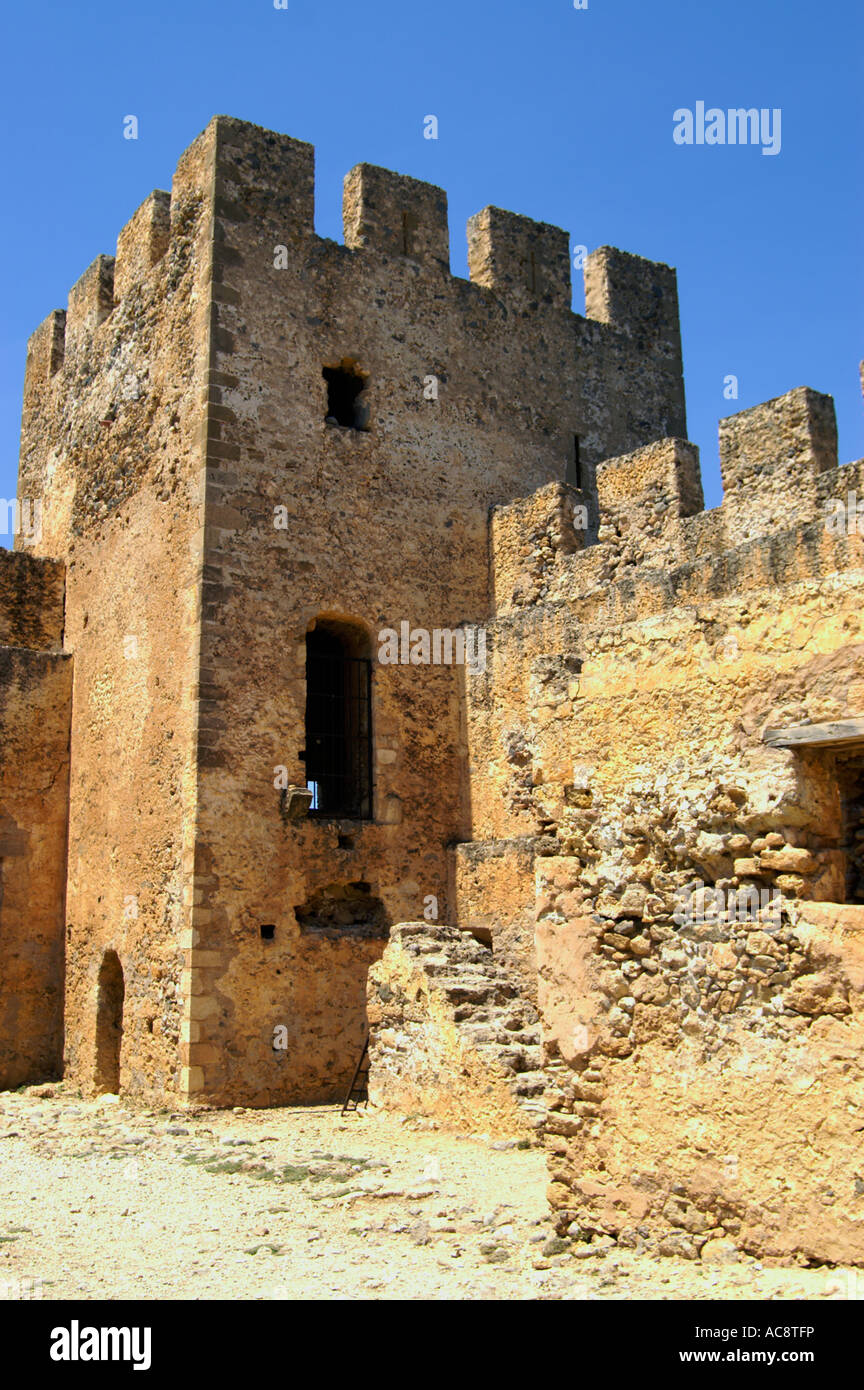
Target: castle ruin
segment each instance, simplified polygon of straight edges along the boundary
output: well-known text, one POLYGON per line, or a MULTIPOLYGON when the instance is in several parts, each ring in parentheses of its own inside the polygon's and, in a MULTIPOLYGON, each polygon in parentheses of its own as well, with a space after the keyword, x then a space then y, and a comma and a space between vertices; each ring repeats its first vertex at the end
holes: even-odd
POLYGON ((556 228, 488 207, 468 223, 470 281, 450 274, 446 194, 436 187, 362 164, 344 182, 344 245, 315 235, 312 147, 221 116, 181 156, 170 193, 155 191, 29 341, 18 496, 39 503, 40 528, 0 557, 0 892, 0 1084, 9 1087, 64 1074, 88 1091, 115 1090, 146 1103, 270 1106, 342 1099, 371 1028, 371 1095, 379 1103, 546 1145, 558 1224, 691 1257, 721 1237, 769 1257, 864 1262, 864 553, 857 527, 826 525, 831 506, 864 489, 864 460, 839 468, 832 399, 804 387, 720 423, 723 505, 704 511, 697 451, 687 441, 675 271, 608 247, 585 261, 586 317, 572 314, 568 235, 556 228), (407 659, 379 660, 379 634, 407 630, 407 659), (459 661, 460 641, 480 632, 484 661, 459 661))

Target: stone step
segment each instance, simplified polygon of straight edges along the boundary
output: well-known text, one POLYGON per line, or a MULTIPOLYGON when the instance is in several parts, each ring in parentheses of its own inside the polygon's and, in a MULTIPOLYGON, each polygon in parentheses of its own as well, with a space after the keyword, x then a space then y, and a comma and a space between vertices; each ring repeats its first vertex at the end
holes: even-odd
POLYGON ((443 956, 425 957, 423 967, 425 971, 436 978, 448 976, 453 980, 457 980, 463 976, 478 980, 487 980, 494 979, 478 964, 470 962, 455 962, 450 958, 443 956))
POLYGON ((501 1026, 500 1022, 494 1015, 490 1018, 473 1020, 464 1024, 461 1031, 467 1036, 472 1038, 478 1043, 493 1043, 501 1048, 510 1049, 515 1048, 536 1050, 538 1058, 542 1052, 541 1040, 539 1030, 531 1030, 513 1031, 501 1026))
POLYGON ((495 981, 491 982, 482 978, 477 980, 465 978, 453 979, 441 978, 437 983, 447 999, 454 1003, 483 1003, 494 999, 503 1003, 515 993, 514 986, 495 981))
POLYGON ((517 1094, 522 1097, 539 1099, 543 1094, 546 1088, 546 1079, 544 1073, 539 1071, 527 1071, 518 1075, 514 1082, 514 1089, 517 1094))

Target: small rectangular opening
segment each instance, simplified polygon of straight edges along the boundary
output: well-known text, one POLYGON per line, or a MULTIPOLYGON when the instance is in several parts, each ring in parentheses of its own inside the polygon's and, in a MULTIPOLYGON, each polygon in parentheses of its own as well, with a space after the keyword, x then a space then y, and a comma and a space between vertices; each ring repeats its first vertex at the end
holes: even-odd
POLYGON ((322 373, 327 385, 327 405, 325 421, 328 425, 352 429, 365 432, 369 429, 368 407, 361 398, 367 386, 367 375, 360 372, 354 360, 345 358, 337 366, 324 366, 322 373))

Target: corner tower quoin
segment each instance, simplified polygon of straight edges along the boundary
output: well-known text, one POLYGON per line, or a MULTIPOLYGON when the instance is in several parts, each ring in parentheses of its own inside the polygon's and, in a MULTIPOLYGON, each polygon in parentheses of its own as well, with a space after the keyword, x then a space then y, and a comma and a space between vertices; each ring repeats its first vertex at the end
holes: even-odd
MULTIPOLYGON (((590 496, 596 463, 671 432, 683 433, 683 386, 667 339, 632 331, 611 264, 605 322, 571 314, 565 233, 491 208, 471 220, 471 281, 449 275, 445 194, 429 185, 362 164, 346 179, 344 247, 315 235, 312 146, 227 117, 216 117, 181 158, 170 194, 153 193, 120 235, 116 257, 101 256, 30 342, 22 440, 22 490, 46 500, 41 552, 68 562, 67 643, 77 663, 70 804, 68 1063, 82 1082, 92 1073, 96 989, 105 952, 117 951, 125 988, 121 1085, 145 1095, 172 1090, 221 1103, 333 1096, 349 1077, 362 1028, 364 975, 381 941, 305 931, 295 910, 333 885, 336 839, 349 845, 337 881, 368 882, 389 921, 416 916, 420 887, 448 903, 447 843, 470 830, 459 727, 460 672, 436 670, 413 690, 405 672, 375 671, 373 815, 345 833, 316 821, 285 828, 272 782, 275 766, 304 781, 305 635, 320 613, 346 612, 373 632, 403 618, 430 629, 481 621, 489 608, 485 526, 489 507, 566 477, 578 437, 583 487, 590 496), (350 429, 328 422, 325 368, 348 358, 363 376, 368 429, 350 429), (290 1046, 274 1054, 273 1027, 286 1023, 290 1046), (112 842, 112 890, 102 892, 112 842), (432 748, 419 727, 441 730, 432 748), (153 580, 129 590, 130 572, 153 580), (76 399, 71 428, 63 405, 76 399), (281 504, 288 525, 272 525, 281 504)), ((628 257, 628 279, 656 279, 656 267, 628 257)))
POLYGON ((183 938, 188 931, 194 852, 199 632, 202 576, 204 440, 201 431, 209 346, 212 225, 212 161, 206 133, 180 159, 171 192, 151 193, 120 233, 115 256, 99 256, 71 290, 67 309, 49 315, 28 344, 22 422, 19 493, 41 503, 41 534, 26 541, 30 552, 64 562, 66 575, 64 648, 74 659, 70 746, 68 860, 65 870, 65 1072, 87 1090, 107 1083, 98 1065, 97 1017, 105 961, 116 959, 124 987, 118 1027, 120 1089, 150 1099, 184 1092, 181 1057, 183 938))

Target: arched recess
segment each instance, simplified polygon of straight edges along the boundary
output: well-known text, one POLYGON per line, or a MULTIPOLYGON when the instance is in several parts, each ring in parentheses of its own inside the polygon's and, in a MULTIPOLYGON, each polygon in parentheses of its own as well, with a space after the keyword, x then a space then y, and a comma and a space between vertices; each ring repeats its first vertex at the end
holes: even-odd
POLYGON ((99 972, 97 990, 96 1047, 94 1082, 97 1093, 120 1093, 120 1059, 123 1029, 123 1010, 125 994, 125 985, 122 967, 116 951, 109 949, 104 953, 99 972))

